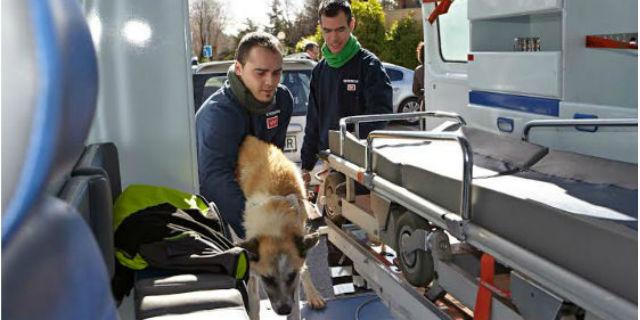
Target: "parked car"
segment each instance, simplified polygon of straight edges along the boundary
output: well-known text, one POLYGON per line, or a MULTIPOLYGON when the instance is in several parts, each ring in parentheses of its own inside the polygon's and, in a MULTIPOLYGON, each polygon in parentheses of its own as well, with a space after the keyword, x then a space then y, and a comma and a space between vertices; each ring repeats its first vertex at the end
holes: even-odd
MULTIPOLYGON (((316 63, 310 59, 286 58, 283 61, 283 71, 281 79, 281 83, 287 87, 292 93, 294 101, 293 113, 288 128, 284 149, 285 155, 294 162, 299 163, 301 162, 300 152, 303 142, 310 87, 311 72, 316 63)), ((196 110, 214 93, 223 86, 227 78, 227 73, 234 61, 228 60, 205 63, 199 65, 193 76, 194 94, 194 99, 196 110)), ((316 165, 315 171, 321 168, 321 165, 316 165)), ((311 184, 318 184, 318 181, 314 179, 311 184)))
MULTIPOLYGON (((404 67, 384 62, 383 65, 390 79, 393 90, 393 107, 395 113, 402 113, 419 111, 419 98, 413 94, 412 87, 413 83, 414 71, 404 67)), ((418 119, 406 121, 413 124, 417 123, 418 119)))

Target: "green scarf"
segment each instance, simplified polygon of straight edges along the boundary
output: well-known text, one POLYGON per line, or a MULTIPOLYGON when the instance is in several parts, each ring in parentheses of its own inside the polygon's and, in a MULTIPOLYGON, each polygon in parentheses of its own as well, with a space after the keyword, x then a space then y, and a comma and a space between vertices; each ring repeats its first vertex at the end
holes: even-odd
POLYGON ((341 51, 335 54, 330 51, 326 43, 324 43, 321 50, 324 57, 330 67, 335 68, 340 68, 356 55, 356 53, 360 50, 361 46, 356 37, 352 33, 349 39, 341 51))
POLYGON ((232 67, 228 72, 228 80, 232 91, 242 106, 244 106, 250 113, 255 114, 262 115, 266 113, 269 106, 273 104, 275 100, 275 93, 271 101, 264 103, 259 101, 255 98, 247 87, 243 84, 241 79, 236 75, 232 65, 232 67))

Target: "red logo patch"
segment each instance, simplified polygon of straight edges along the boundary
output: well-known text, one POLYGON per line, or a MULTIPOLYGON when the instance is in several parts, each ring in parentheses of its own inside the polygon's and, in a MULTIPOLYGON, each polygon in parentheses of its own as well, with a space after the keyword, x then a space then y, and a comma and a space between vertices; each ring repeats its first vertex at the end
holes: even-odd
POLYGON ((278 125, 278 117, 277 115, 275 116, 269 117, 266 119, 267 127, 268 129, 272 129, 277 127, 278 125))
POLYGON ((350 83, 349 83, 347 85, 347 91, 352 91, 350 92, 356 91, 356 84, 350 83))

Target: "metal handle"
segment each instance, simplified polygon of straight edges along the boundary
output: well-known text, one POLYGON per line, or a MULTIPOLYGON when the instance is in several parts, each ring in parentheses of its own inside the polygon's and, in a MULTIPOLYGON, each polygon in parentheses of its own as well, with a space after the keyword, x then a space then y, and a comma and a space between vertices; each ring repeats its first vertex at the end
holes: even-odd
POLYGON ((422 111, 422 112, 383 114, 365 115, 353 116, 341 118, 339 122, 340 130, 340 137, 341 141, 340 148, 340 156, 344 156, 343 142, 347 129, 347 124, 352 123, 355 125, 355 131, 356 137, 359 137, 359 124, 363 122, 376 122, 380 121, 403 120, 417 117, 422 118, 430 117, 443 118, 450 118, 455 120, 462 125, 466 125, 466 121, 459 115, 455 113, 434 111, 422 111))
POLYGON ((462 134, 445 132, 423 132, 401 131, 387 131, 377 130, 370 133, 367 138, 366 159, 366 174, 370 176, 373 172, 373 140, 379 138, 392 138, 413 139, 434 140, 457 141, 462 150, 463 156, 463 172, 460 205, 460 212, 461 216, 465 221, 471 218, 470 208, 471 198, 471 182, 473 175, 473 155, 471 147, 467 139, 462 134))
POLYGON ((633 118, 617 118, 615 119, 564 119, 542 120, 534 120, 527 123, 524 125, 522 140, 528 141, 530 129, 537 127, 562 127, 582 125, 601 126, 623 127, 630 126, 638 126, 638 120, 633 118))

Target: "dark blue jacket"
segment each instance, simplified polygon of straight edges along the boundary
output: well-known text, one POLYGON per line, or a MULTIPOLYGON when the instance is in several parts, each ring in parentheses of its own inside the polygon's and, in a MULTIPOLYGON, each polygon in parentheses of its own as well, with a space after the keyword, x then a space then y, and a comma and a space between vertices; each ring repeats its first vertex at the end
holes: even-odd
MULTIPOLYGON (((353 58, 340 68, 331 68, 324 59, 317 64, 312 73, 305 135, 301 151, 302 169, 312 170, 317 160, 318 151, 328 149, 328 131, 339 129, 339 118, 355 115, 392 113, 392 89, 390 81, 381 63, 374 54, 365 49, 361 49, 353 58)), ((373 130, 383 128, 386 123, 369 123, 360 125, 360 135, 363 139, 373 130)))
POLYGON ((244 238, 245 232, 242 226, 245 198, 236 179, 235 172, 239 148, 244 138, 248 134, 254 135, 260 139, 274 144, 280 148, 284 147, 287 129, 293 109, 293 99, 291 94, 285 86, 279 85, 276 94, 276 101, 264 115, 249 114, 246 108, 241 105, 226 82, 224 86, 211 96, 196 113, 196 126, 199 182, 200 186, 200 193, 209 201, 215 202, 223 218, 234 230, 239 237, 244 238), (271 122, 270 126, 267 121, 271 122))

